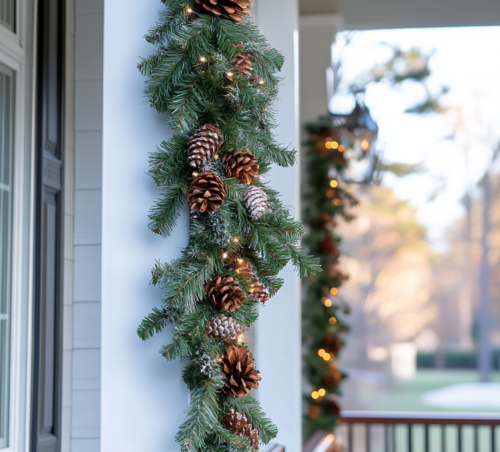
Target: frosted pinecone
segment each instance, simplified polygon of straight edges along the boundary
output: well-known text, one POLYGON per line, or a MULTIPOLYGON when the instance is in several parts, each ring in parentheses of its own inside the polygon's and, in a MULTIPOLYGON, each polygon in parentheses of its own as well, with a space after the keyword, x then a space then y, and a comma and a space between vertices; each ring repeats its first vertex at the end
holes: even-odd
POLYGON ((257 220, 263 215, 266 210, 268 202, 267 196, 263 190, 259 187, 255 186, 249 186, 245 193, 243 197, 243 203, 247 210, 249 215, 253 220, 257 220))
POLYGON ((242 326, 237 323, 233 318, 226 317, 225 315, 221 315, 221 316, 214 318, 207 322, 207 330, 206 337, 208 338, 221 339, 226 341, 235 340, 242 334, 242 326))

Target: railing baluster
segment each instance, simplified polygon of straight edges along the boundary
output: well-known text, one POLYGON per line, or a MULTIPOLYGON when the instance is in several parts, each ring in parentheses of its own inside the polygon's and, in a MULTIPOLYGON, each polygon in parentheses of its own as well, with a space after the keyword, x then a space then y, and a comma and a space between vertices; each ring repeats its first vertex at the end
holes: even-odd
POLYGON ((426 424, 424 426, 424 437, 425 447, 424 451, 426 452, 430 452, 429 445, 429 426, 430 425, 426 424))
POLYGON ((479 439, 478 430, 478 426, 474 426, 474 452, 479 452, 479 439))
POLYGON ((493 424, 491 427, 491 452, 496 452, 496 444, 495 431, 495 427, 493 424))
POLYGON ((349 423, 348 426, 348 450, 349 452, 353 452, 353 424, 349 423))
POLYGON ((389 426, 388 424, 384 424, 384 451, 386 452, 390 452, 389 449, 389 426))
POLYGON ((371 450, 371 424, 366 424, 366 452, 370 452, 371 450))
POLYGON ((397 426, 398 425, 394 424, 392 426, 392 452, 396 452, 396 430, 397 426))
POLYGON ((412 443, 412 424, 408 424, 408 452, 412 452, 413 448, 411 447, 413 446, 412 443))
POLYGON ((442 425, 441 432, 441 452, 446 452, 446 425, 442 425))
POLYGON ((457 426, 458 432, 458 452, 462 452, 462 426, 460 425, 457 426))

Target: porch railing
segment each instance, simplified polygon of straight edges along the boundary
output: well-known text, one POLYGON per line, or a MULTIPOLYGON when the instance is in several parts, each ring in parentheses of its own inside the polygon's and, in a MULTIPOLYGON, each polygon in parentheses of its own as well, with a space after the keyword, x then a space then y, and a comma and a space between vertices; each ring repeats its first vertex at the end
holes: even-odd
POLYGON ((343 411, 341 424, 337 427, 335 435, 330 432, 316 432, 304 445, 304 452, 464 452, 500 452, 500 413, 485 414, 429 413, 343 411))
POLYGON ((430 413, 378 412, 344 411, 342 415, 342 422, 337 434, 344 450, 348 452, 500 452, 500 413, 484 414, 430 413))

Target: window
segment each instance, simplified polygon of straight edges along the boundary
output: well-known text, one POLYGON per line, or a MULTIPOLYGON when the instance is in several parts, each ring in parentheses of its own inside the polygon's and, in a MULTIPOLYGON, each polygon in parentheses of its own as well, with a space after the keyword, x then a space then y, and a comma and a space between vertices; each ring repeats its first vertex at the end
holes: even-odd
POLYGON ((15 11, 16 5, 15 0, 0 0, 0 25, 1 25, 14 32, 15 18, 15 11))
MULTIPOLYGON (((14 72, 7 67, 0 63, 0 449, 7 447, 9 423, 9 405, 10 339, 11 281, 12 205, 12 173, 14 117, 14 72)), ((5 0, 0 5, 4 6, 5 0)))

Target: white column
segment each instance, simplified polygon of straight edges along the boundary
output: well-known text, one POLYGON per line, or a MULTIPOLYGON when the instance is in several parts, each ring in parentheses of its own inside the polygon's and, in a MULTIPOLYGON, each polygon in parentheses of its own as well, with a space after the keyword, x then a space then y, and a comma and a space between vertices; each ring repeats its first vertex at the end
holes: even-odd
POLYGON ((144 79, 137 70, 138 56, 146 56, 155 50, 142 37, 157 20, 157 12, 163 8, 160 1, 106 0, 104 18, 103 163, 102 295, 102 362, 101 451, 106 452, 171 452, 179 450, 174 438, 179 427, 185 420, 184 412, 188 403, 188 392, 181 378, 182 365, 178 362, 169 363, 158 354, 161 345, 170 342, 170 333, 166 332, 147 342, 141 342, 136 333, 137 325, 153 306, 160 306, 161 291, 149 285, 151 268, 156 260, 169 261, 178 256, 187 239, 187 216, 182 217, 172 237, 165 240, 147 230, 148 212, 157 194, 153 183, 148 175, 148 156, 163 139, 168 140, 172 134, 163 117, 143 102, 144 79))
POLYGON ((341 30, 342 24, 342 16, 335 14, 327 14, 323 15, 311 15, 301 16, 300 21, 300 116, 301 125, 316 121, 319 115, 327 113, 328 108, 326 70, 331 64, 331 47, 337 32, 341 30))
MULTIPOLYGON (((257 392, 257 396, 267 415, 278 425, 279 433, 276 441, 286 446, 287 452, 298 452, 302 450, 301 387, 301 309, 300 282, 292 269, 288 267, 281 274, 286 280, 284 287, 260 311, 260 318, 258 323, 256 348, 259 368, 263 379, 257 392)), ((261 0, 258 5, 258 27, 272 45, 284 54, 286 62, 280 75, 285 78, 280 90, 280 100, 277 104, 279 126, 276 131, 277 139, 283 144, 298 148, 299 144, 298 65, 298 0, 261 0)), ((291 207, 292 213, 296 216, 300 215, 299 191, 300 181, 298 166, 294 168, 274 168, 271 177, 273 187, 281 192, 284 204, 291 207)))

